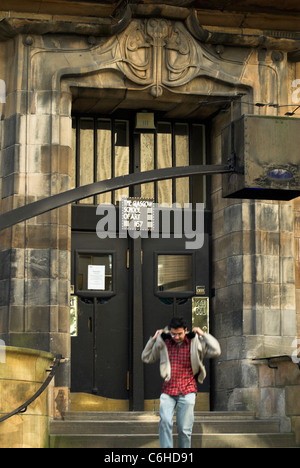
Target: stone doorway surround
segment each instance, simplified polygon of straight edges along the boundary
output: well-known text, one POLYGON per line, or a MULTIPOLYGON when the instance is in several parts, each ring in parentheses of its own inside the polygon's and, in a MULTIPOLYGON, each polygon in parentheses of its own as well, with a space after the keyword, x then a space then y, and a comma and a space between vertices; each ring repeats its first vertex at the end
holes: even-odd
MULTIPOLYGON (((294 74, 294 64, 289 62, 286 49, 275 53, 271 48, 204 44, 192 34, 186 23, 178 20, 159 18, 133 18, 122 31, 107 37, 56 34, 48 35, 19 35, 7 41, 5 48, 9 61, 2 54, 3 70, 1 78, 7 83, 7 97, 1 124, 2 141, 1 212, 70 189, 70 172, 72 145, 71 124, 71 110, 108 113, 116 109, 152 109, 170 118, 177 117, 211 119, 211 157, 213 163, 221 162, 221 128, 230 121, 230 117, 246 113, 266 113, 277 116, 279 105, 290 101, 289 77, 294 74), (264 107, 254 107, 257 102, 272 104, 264 107), (238 101, 232 107, 232 114, 228 111, 231 101, 238 101)), ((213 236, 212 240, 215 296, 213 303, 213 330, 222 343, 222 356, 215 366, 215 407, 222 409, 254 409, 260 411, 263 393, 259 386, 259 372, 252 362, 252 357, 262 357, 276 349, 276 354, 291 354, 291 343, 296 335, 295 273, 294 258, 293 203, 228 200, 221 199, 221 178, 214 175, 212 185, 213 236)), ((69 388, 70 335, 69 324, 71 207, 64 207, 1 232, 1 259, 6 266, 3 274, 1 311, 2 335, 11 346, 29 347, 62 354, 66 359, 57 381, 57 387, 69 388)), ((280 416, 284 419, 286 415, 281 408, 280 416)))

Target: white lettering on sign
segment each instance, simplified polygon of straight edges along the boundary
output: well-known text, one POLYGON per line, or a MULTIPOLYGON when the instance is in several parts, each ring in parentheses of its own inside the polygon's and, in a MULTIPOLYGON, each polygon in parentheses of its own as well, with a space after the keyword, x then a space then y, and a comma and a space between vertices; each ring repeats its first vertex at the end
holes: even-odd
POLYGON ((154 229, 154 200, 150 199, 130 198, 124 198, 121 200, 122 222, 122 229, 129 231, 142 231, 140 230, 150 231, 154 229))

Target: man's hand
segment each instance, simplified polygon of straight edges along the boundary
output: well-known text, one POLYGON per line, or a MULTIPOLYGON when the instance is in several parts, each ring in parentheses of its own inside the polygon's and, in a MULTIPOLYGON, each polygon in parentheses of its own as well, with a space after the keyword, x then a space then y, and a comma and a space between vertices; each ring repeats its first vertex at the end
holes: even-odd
POLYGON ((153 337, 153 341, 155 341, 157 337, 163 330, 161 328, 159 331, 158 329, 153 337))
POLYGON ((199 336, 203 336, 204 334, 203 330, 199 327, 194 327, 193 330, 193 332, 198 334, 199 336))

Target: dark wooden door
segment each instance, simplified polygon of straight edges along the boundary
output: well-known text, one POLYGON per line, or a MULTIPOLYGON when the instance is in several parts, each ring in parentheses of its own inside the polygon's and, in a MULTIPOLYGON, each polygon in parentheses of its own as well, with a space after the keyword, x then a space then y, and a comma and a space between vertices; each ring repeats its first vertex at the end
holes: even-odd
MULTIPOLYGON (((189 331, 193 326, 193 300, 197 291, 203 296, 209 293, 210 276, 209 269, 209 238, 206 233, 203 247, 198 250, 185 250, 185 239, 144 239, 143 244, 143 306, 144 340, 145 344, 157 329, 161 329, 168 325, 173 316, 180 316, 185 318, 189 331)), ((151 365, 145 365, 144 369, 145 395, 145 401, 159 398, 162 382, 159 372, 159 363, 151 365)), ((203 385, 199 386, 198 391, 204 393, 209 393, 210 380, 208 375, 203 385)), ((209 374, 209 364, 207 370, 209 374)))
POLYGON ((128 239, 99 239, 95 233, 83 233, 75 232, 72 236, 72 253, 73 257, 72 280, 77 298, 78 308, 78 313, 77 335, 71 337, 71 392, 77 392, 92 393, 104 397, 116 399, 128 399, 129 343, 129 278, 127 266, 127 255, 128 239))

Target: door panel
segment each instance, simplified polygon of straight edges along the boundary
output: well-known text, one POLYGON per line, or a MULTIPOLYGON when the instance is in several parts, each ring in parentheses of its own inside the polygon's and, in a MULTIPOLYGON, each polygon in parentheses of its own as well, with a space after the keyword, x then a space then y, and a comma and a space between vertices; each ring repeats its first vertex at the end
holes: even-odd
MULTIPOLYGON (((161 329, 168 325, 173 316, 181 316, 186 320, 188 329, 192 330, 192 297, 196 295, 196 286, 203 286, 207 293, 209 289, 209 245, 208 234, 205 234, 205 240, 203 248, 195 251, 185 249, 185 239, 143 239, 143 304, 144 338, 145 344, 157 329, 161 329), (165 267, 165 275, 157 271, 165 267), (170 256, 170 261, 166 263, 164 256, 170 256), (192 274, 192 278, 187 274, 190 270, 192 274), (169 283, 167 278, 172 279, 169 283), (189 256, 191 260, 187 261, 189 256)), ((159 363, 144 367, 145 400, 158 399, 161 391, 162 381, 159 372, 159 363)), ((206 367, 208 375, 203 385, 199 386, 198 390, 201 394, 209 392, 209 366, 206 362, 206 367)))
POLYGON ((92 393, 93 381, 93 337, 91 331, 93 312, 93 301, 89 300, 87 303, 84 298, 78 297, 77 306, 77 336, 72 336, 71 341, 71 391, 75 392, 92 393))
MULTIPOLYGON (((107 398, 129 400, 131 408, 141 410, 145 400, 157 399, 160 394, 162 382, 157 364, 145 367, 141 361, 142 346, 156 330, 168 325, 172 316, 179 315, 187 319, 188 329, 192 329, 192 309, 201 312, 201 304, 192 299, 196 294, 196 288, 209 292, 209 241, 206 233, 204 246, 199 251, 185 250, 185 239, 125 239, 121 238, 100 240, 93 231, 98 221, 95 203, 116 203, 120 195, 149 197, 160 203, 171 205, 176 202, 183 206, 185 202, 194 204, 206 201, 206 185, 204 177, 191 177, 150 183, 84 200, 72 208, 72 280, 78 300, 78 333, 71 338, 71 392, 93 393, 107 398)), ((73 118, 74 151, 72 180, 75 187, 85 183, 108 179, 138 171, 205 163, 205 127, 199 123, 158 121, 156 133, 132 133, 133 124, 126 112, 126 119, 78 116, 73 118)), ((209 392, 209 378, 201 388, 200 392, 209 392)))
POLYGON ((129 363, 128 335, 129 330, 128 293, 129 284, 126 263, 128 240, 124 239, 99 239, 95 233, 86 233, 72 232, 72 255, 73 261, 72 276, 72 282, 75 286, 75 293, 78 297, 78 327, 77 336, 72 336, 71 347, 72 366, 71 373, 71 392, 93 393, 103 397, 118 399, 128 399, 127 378, 129 363), (99 278, 97 269, 100 265, 99 275, 105 270, 105 279, 97 285, 99 278), (88 268, 91 264, 97 268, 91 270, 89 275, 88 268), (95 281, 88 285, 88 275, 90 280, 95 281), (90 275, 94 273, 94 279, 90 275))

